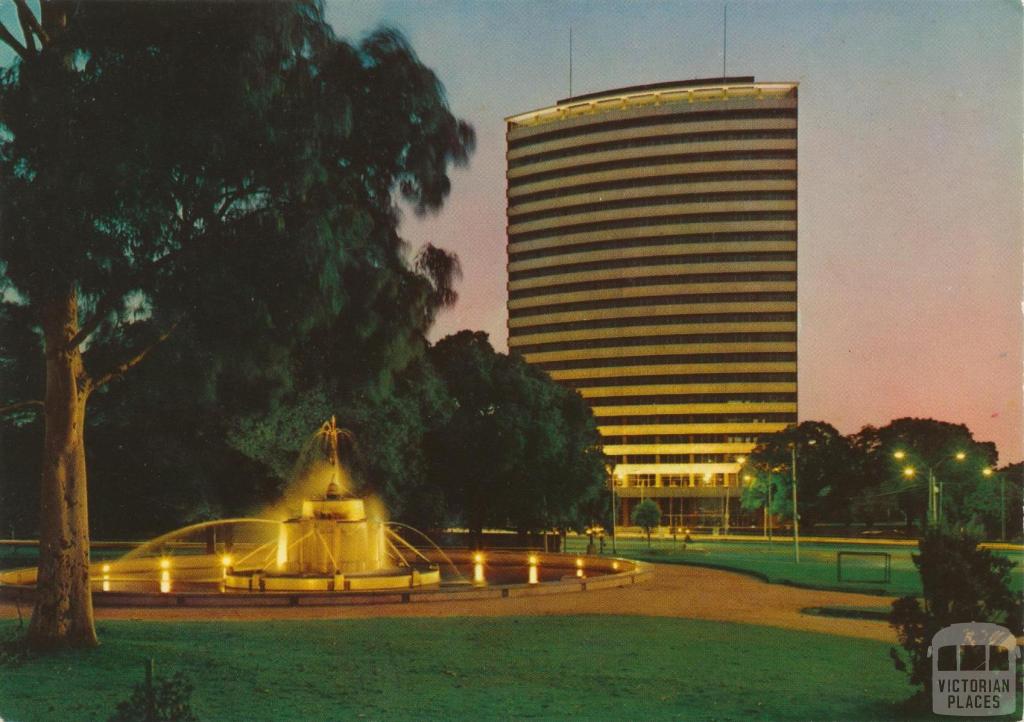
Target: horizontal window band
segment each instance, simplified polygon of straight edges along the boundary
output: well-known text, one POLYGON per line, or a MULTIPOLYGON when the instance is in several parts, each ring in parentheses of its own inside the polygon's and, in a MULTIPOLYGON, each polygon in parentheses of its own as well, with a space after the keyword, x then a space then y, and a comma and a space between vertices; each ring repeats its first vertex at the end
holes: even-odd
POLYGON ((701 343, 774 342, 796 342, 797 333, 777 332, 747 332, 745 333, 731 333, 654 335, 634 337, 607 338, 522 345, 515 346, 515 350, 521 354, 597 348, 607 349, 646 346, 681 345, 701 343))
POLYGON ((771 302, 796 302, 796 293, 788 291, 766 292, 704 294, 679 294, 644 296, 634 298, 606 299, 560 303, 509 309, 509 318, 520 319, 555 313, 628 308, 647 308, 666 305, 689 304, 697 305, 735 302, 744 303, 771 302))
POLYGON ((707 444, 756 443, 757 437, 746 432, 734 434, 664 434, 642 435, 602 435, 601 440, 603 445, 643 445, 666 444, 707 444))
POLYGON ((754 413, 736 413, 722 414, 718 413, 700 414, 663 414, 628 416, 601 416, 596 419, 598 426, 644 426, 666 424, 708 423, 743 423, 796 422, 796 412, 772 412, 754 413))
POLYGON ((597 132, 691 122, 701 122, 719 120, 797 118, 797 108, 766 108, 762 109, 698 110, 670 113, 662 113, 629 118, 617 118, 611 115, 603 119, 597 117, 593 123, 583 123, 566 128, 562 127, 517 138, 513 137, 514 132, 509 132, 508 149, 513 150, 563 138, 571 138, 597 132))
POLYGON ((696 394, 664 394, 652 396, 621 396, 589 397, 585 399, 587 404, 592 407, 609 406, 657 405, 699 403, 719 403, 742 402, 756 403, 773 402, 796 402, 796 393, 766 392, 749 392, 743 393, 696 394))
POLYGON ((531 231, 508 233, 508 239, 510 243, 522 242, 546 238, 557 238, 582 233, 633 228, 703 223, 776 221, 797 221, 797 214, 795 210, 764 210, 760 211, 735 211, 681 214, 589 222, 531 231))
POLYGON ((796 181, 796 171, 761 170, 759 171, 742 171, 686 174, 682 176, 675 174, 652 177, 620 179, 568 186, 525 194, 513 195, 508 196, 508 208, 512 209, 527 204, 556 198, 580 196, 596 192, 619 190, 656 188, 660 186, 713 182, 723 182, 736 183, 754 181, 796 181))
POLYGON ((614 318, 521 326, 516 326, 508 328, 510 337, 552 332, 609 328, 621 328, 664 325, 721 323, 736 322, 795 322, 797 317, 796 312, 777 312, 775 313, 732 313, 694 314, 614 318))
POLYGON ((546 180, 569 178, 573 176, 596 172, 634 168, 653 168, 659 166, 690 163, 739 160, 786 159, 797 159, 796 149, 768 149, 758 150, 709 151, 692 153, 676 153, 656 156, 636 158, 628 158, 580 164, 568 167, 508 177, 508 189, 513 189, 546 180))
POLYGON ((586 272, 590 271, 629 268, 656 268, 660 266, 694 264, 692 265, 743 262, 754 262, 797 261, 796 251, 731 252, 699 253, 664 256, 643 256, 632 258, 623 258, 552 266, 509 272, 509 281, 586 272))
POLYGON ((668 134, 608 140, 544 151, 509 159, 507 163, 508 168, 518 168, 542 162, 610 151, 691 143, 735 140, 784 139, 797 139, 796 128, 790 129, 770 129, 702 131, 689 133, 676 131, 668 134))
POLYGON ((576 291, 604 289, 616 289, 647 286, 712 283, 773 282, 796 281, 796 273, 788 271, 765 271, 765 272, 731 273, 678 274, 667 276, 652 276, 633 278, 623 278, 556 284, 524 289, 510 289, 508 297, 510 301, 520 299, 576 291))
POLYGON ((795 190, 752 190, 748 191, 729 191, 664 195, 604 201, 566 206, 562 206, 536 211, 509 215, 509 223, 524 223, 551 218, 559 218, 575 214, 603 212, 621 209, 640 208, 647 208, 698 203, 709 204, 724 202, 794 201, 797 197, 795 190))
POLYGON ((530 260, 555 256, 616 249, 649 248, 669 246, 685 246, 693 244, 717 244, 763 242, 796 242, 796 232, 766 231, 762 232, 691 234, 676 236, 659 236, 624 239, 614 239, 589 243, 574 244, 570 246, 556 246, 540 249, 524 251, 517 251, 513 246, 509 245, 508 256, 510 262, 530 260))
POLYGON ((561 384, 575 389, 590 388, 611 388, 623 386, 663 385, 681 385, 701 383, 750 383, 763 382, 796 383, 798 374, 787 372, 751 372, 749 373, 723 373, 628 376, 564 380, 557 380, 561 384))
POLYGON ((794 352, 749 352, 745 353, 662 354, 656 355, 607 358, 585 358, 562 361, 537 362, 532 364, 544 370, 559 370, 589 368, 606 368, 641 365, 645 366, 704 363, 796 362, 798 355, 794 352))

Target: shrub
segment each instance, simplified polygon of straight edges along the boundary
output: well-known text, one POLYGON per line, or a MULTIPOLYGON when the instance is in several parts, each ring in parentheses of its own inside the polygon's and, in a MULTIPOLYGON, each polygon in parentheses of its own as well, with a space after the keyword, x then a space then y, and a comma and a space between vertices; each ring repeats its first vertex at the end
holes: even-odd
POLYGON ((889 619, 896 632, 904 654, 893 648, 889 651, 897 670, 908 672, 910 684, 920 687, 916 695, 921 700, 927 699, 931 689, 931 663, 927 651, 935 632, 951 624, 973 622, 989 622, 1003 625, 1019 636, 1022 630, 1022 609, 1020 597, 1009 589, 1009 575, 1015 563, 979 548, 977 538, 965 533, 956 534, 940 530, 932 530, 919 541, 920 554, 911 555, 921 577, 923 592, 922 599, 909 596, 898 599, 893 604, 889 619))
POLYGON ((177 672, 168 679, 164 678, 155 679, 151 684, 144 682, 136 684, 131 698, 118 704, 116 711, 107 722, 198 722, 198 718, 191 708, 189 702, 194 687, 181 672, 177 672))

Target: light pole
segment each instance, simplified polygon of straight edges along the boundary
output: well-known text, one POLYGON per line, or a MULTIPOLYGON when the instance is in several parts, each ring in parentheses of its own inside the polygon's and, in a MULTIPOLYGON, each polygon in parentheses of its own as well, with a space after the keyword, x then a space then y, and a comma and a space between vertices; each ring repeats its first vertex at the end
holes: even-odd
MULTIPOLYGON (((799 541, 799 520, 798 505, 797 482, 797 442, 795 441, 790 444, 791 450, 791 466, 792 488, 793 510, 794 554, 795 556, 795 563, 800 564, 799 541)), ((816 445, 816 439, 811 439, 807 441, 807 445, 816 445)))
MULTIPOLYGON (((1000 490, 1000 540, 1005 542, 1006 536, 1006 520, 1005 497, 1005 475, 999 474, 1000 490)), ((990 477, 995 473, 991 468, 985 468, 982 472, 983 476, 990 477)))
POLYGON ((621 477, 617 474, 613 474, 611 478, 611 484, 612 526, 612 548, 613 554, 617 554, 616 543, 617 511, 616 506, 616 502, 618 481, 621 477))
POLYGON ((794 553, 795 555, 795 563, 800 564, 799 545, 799 520, 797 494, 797 475, 796 462, 797 458, 796 443, 794 442, 791 447, 791 463, 793 510, 794 553))
MULTIPOLYGON (((724 517, 723 521, 725 535, 728 535, 730 530, 730 511, 731 491, 727 474, 725 480, 725 500, 724 517)), ((746 460, 745 456, 740 455, 735 457, 735 461, 740 465, 736 474, 738 482, 741 477, 742 467, 746 460)))

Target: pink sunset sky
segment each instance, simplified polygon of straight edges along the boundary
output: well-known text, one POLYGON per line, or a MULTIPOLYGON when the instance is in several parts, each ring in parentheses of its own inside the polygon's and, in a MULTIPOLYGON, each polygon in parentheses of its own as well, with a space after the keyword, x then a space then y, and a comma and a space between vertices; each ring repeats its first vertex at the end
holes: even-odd
MULTIPOLYGON (((800 83, 799 156, 799 417, 827 421, 846 433, 906 415, 968 424, 977 439, 997 442, 1001 464, 1022 459, 1022 56, 1020 3, 1002 2, 729 2, 727 73, 800 83)), ((339 35, 355 40, 381 23, 400 29, 446 86, 452 110, 475 125, 479 145, 469 168, 454 172, 451 198, 440 214, 423 220, 406 212, 401 231, 414 247, 428 240, 459 253, 464 271, 459 303, 437 322, 434 339, 463 328, 486 330, 496 348, 506 350, 504 116, 552 104, 568 94, 568 28, 573 26, 573 90, 576 94, 640 83, 722 75, 722 4, 701 2, 328 2, 328 15, 339 35)))

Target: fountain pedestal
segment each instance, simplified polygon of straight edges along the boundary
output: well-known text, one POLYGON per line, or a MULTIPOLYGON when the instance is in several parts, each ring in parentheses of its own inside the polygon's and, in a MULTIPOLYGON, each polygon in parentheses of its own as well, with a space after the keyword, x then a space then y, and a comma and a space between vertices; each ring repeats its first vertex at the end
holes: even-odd
POLYGON ((280 523, 275 563, 259 569, 230 568, 224 572, 224 585, 229 588, 259 591, 352 591, 408 588, 440 583, 440 572, 435 565, 409 564, 388 541, 388 532, 383 522, 367 519, 364 499, 340 495, 338 485, 332 482, 324 496, 303 501, 301 516, 280 523))
POLYGON ((357 498, 326 498, 303 501, 301 517, 283 522, 278 551, 278 571, 287 574, 347 574, 387 569, 391 566, 386 554, 384 528, 382 523, 366 519, 364 500, 357 498))

